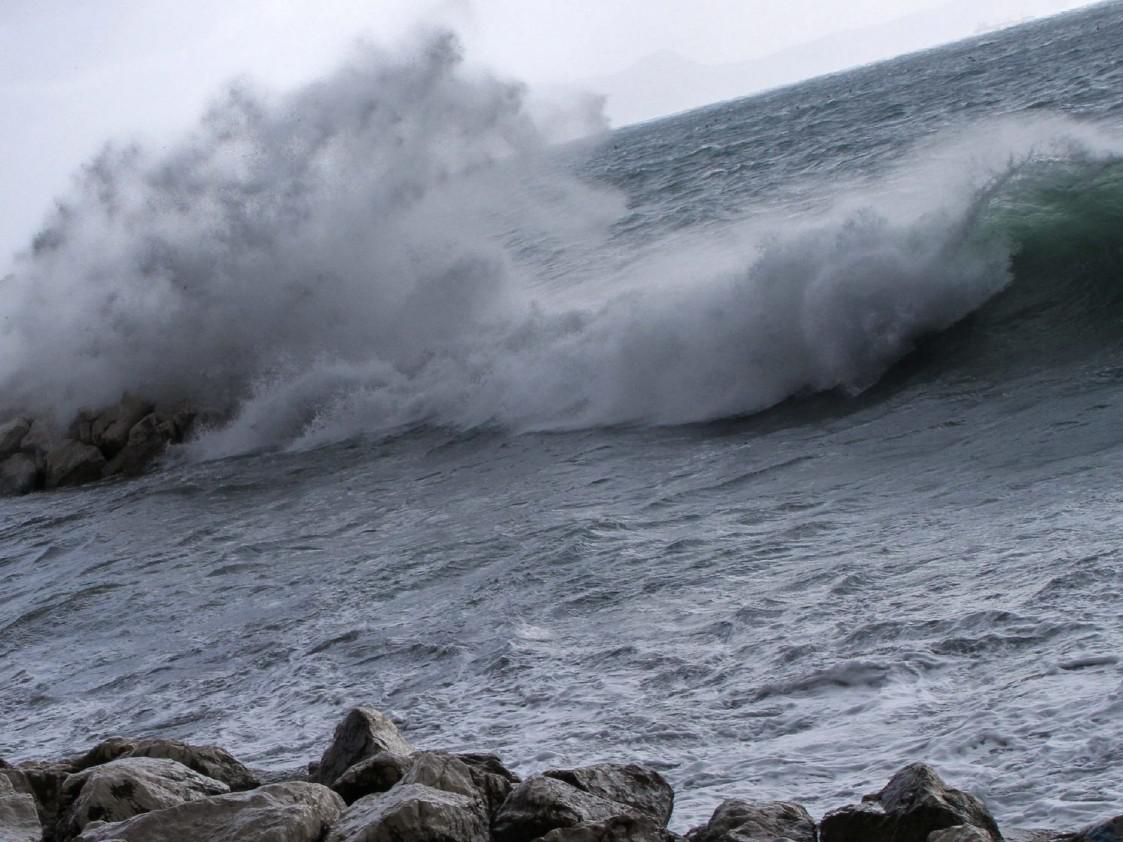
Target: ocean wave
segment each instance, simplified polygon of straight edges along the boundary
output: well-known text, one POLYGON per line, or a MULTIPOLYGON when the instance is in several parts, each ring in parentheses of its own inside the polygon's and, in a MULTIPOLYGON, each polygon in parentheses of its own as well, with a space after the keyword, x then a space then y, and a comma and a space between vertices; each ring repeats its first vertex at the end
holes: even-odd
MULTIPOLYGON (((278 100, 237 87, 209 112, 195 134, 164 159, 137 149, 108 149, 83 172, 80 185, 3 283, 0 386, 6 409, 52 413, 62 421, 79 409, 111 403, 125 390, 222 410, 228 421, 205 432, 190 452, 212 458, 273 447, 310 447, 360 434, 429 425, 455 429, 558 430, 607 425, 691 423, 751 414, 803 393, 865 391, 920 342, 979 312, 1000 324, 1056 300, 1059 270, 1069 285, 1119 259, 1120 143, 1104 131, 1058 117, 1009 118, 925 143, 872 183, 819 189, 832 197, 812 213, 775 209, 722 229, 667 236, 627 259, 610 253, 628 198, 575 176, 552 154, 519 86, 466 70, 453 39, 440 35, 406 56, 364 50, 332 76, 278 100)), ((601 126, 592 110, 580 116, 589 132, 601 126)))

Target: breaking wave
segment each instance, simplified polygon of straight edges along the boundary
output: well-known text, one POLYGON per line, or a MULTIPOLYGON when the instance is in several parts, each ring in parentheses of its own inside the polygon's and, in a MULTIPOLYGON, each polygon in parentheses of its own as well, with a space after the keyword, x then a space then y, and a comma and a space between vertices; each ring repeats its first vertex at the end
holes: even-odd
MULTIPOLYGON (((280 99, 237 86, 209 111, 194 134, 165 158, 134 148, 109 148, 83 171, 78 186, 3 283, 0 372, 4 408, 54 413, 61 421, 81 408, 111 403, 125 390, 225 411, 230 421, 196 442, 197 453, 218 456, 277 446, 301 446, 417 425, 520 430, 695 422, 751 413, 803 392, 865 390, 924 338, 945 330, 990 302, 1004 321, 1055 300, 1065 283, 1086 291, 1106 259, 1118 268, 1123 200, 1116 141, 1099 130, 1058 118, 1014 119, 925 145, 879 182, 839 189, 814 212, 771 211, 733 228, 678 235, 636 250, 629 259, 607 258, 631 198, 577 176, 550 147, 551 133, 534 115, 524 88, 465 68, 454 38, 443 34, 402 56, 366 48, 330 77, 280 99), (997 296, 1015 280, 1016 294, 997 296)), ((587 135, 605 128, 594 103, 570 112, 565 122, 587 135)))

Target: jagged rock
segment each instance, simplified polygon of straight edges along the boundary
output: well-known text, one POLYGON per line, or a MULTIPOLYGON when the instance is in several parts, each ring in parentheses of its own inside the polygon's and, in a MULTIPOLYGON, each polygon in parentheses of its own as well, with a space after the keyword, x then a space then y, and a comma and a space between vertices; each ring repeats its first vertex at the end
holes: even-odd
POLYGON ((687 836, 688 842, 782 842, 816 842, 816 824, 801 805, 783 802, 748 802, 740 800, 727 800, 720 805, 706 825, 691 831, 687 836))
POLYGON ((0 776, 12 784, 15 791, 31 795, 33 797, 40 822, 45 828, 55 826, 59 812, 59 801, 62 784, 66 777, 75 770, 69 763, 50 763, 34 762, 0 769, 0 776))
POLYGON ((29 431, 31 426, 30 420, 23 418, 16 418, 0 425, 0 461, 19 451, 24 438, 29 431))
POLYGON ((1123 842, 1123 814, 1102 822, 1091 825, 1071 835, 1062 835, 1058 838, 1064 842, 1123 842))
POLYGON ((122 822, 91 825, 76 839, 80 842, 223 842, 319 842, 329 827, 337 821, 344 807, 342 799, 332 791, 318 784, 301 782, 290 782, 265 786, 246 792, 232 793, 182 803, 165 809, 142 814, 122 822))
POLYGON ((473 781, 487 802, 489 815, 493 817, 515 785, 520 783, 520 778, 505 767, 497 756, 489 754, 464 753, 453 755, 467 766, 473 781))
POLYGON ((45 484, 47 488, 56 488, 79 485, 101 478, 103 469, 106 463, 102 452, 96 447, 75 441, 67 441, 48 452, 46 464, 46 479, 45 484))
POLYGON ((412 764, 409 758, 387 752, 380 753, 354 764, 333 783, 331 788, 339 794, 348 805, 367 795, 385 792, 399 782, 412 764))
POLYGON ((37 461, 34 457, 24 453, 16 453, 0 462, 0 495, 22 495, 32 492, 39 486, 40 474, 37 461))
POLYGON ((829 812, 820 824, 820 842, 926 842, 931 832, 961 825, 980 827, 994 840, 1002 839, 994 820, 979 800, 972 795, 948 787, 931 768, 923 764, 913 764, 896 773, 881 793, 863 798, 863 804, 829 812))
POLYGON ((42 827, 39 819, 34 796, 23 792, 17 792, 8 778, 0 775, 0 842, 40 842, 42 835, 42 827))
POLYGON ((411 763, 401 781, 402 785, 417 784, 482 800, 483 794, 474 781, 470 769, 465 763, 451 755, 432 752, 419 752, 413 755, 411 763))
POLYGON ((395 724, 384 714, 372 707, 354 707, 335 730, 332 743, 322 756, 315 779, 330 786, 349 768, 356 763, 381 752, 386 752, 407 756, 414 752, 413 746, 403 737, 395 724))
POLYGON ((947 829, 931 832, 927 838, 927 842, 991 842, 991 836, 985 831, 977 827, 966 825, 959 825, 947 829))
POLYGON ((387 793, 367 796, 358 800, 346 810, 327 838, 327 842, 472 842, 488 842, 488 822, 482 802, 479 798, 441 790, 418 784, 400 784, 387 793))
POLYGON ((554 777, 534 776, 516 786, 495 815, 492 828, 495 842, 529 842, 555 829, 602 822, 615 817, 641 815, 634 807, 591 794, 554 777))
POLYGON ((616 817, 603 822, 558 829, 551 831, 541 838, 540 842, 681 842, 682 837, 667 830, 656 821, 646 816, 616 817))
POLYGON ((628 805, 666 825, 673 811, 674 797, 673 789, 657 771, 633 764, 599 764, 568 770, 552 770, 544 772, 545 776, 561 780, 587 793, 628 805))
POLYGON ((116 455, 128 442, 130 432, 135 425, 153 410, 153 404, 127 394, 119 404, 104 411, 92 422, 91 435, 94 444, 108 457, 116 455))
POLYGON ((223 783, 200 774, 173 760, 147 757, 123 757, 69 776, 62 785, 61 802, 67 806, 63 823, 65 827, 64 836, 68 838, 78 834, 92 821, 120 822, 142 813, 164 809, 185 802, 229 792, 229 787, 223 783))

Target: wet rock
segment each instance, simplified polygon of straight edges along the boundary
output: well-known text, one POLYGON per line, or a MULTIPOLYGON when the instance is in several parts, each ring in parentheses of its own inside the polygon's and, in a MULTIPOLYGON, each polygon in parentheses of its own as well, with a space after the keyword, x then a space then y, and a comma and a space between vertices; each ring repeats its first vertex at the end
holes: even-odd
POLYGON ((165 809, 142 814, 122 822, 91 825, 78 837, 79 842, 187 842, 320 842, 329 827, 337 821, 345 806, 339 796, 319 784, 300 782, 270 784, 247 792, 233 793, 185 802, 165 809))
POLYGON ((409 758, 387 752, 382 752, 353 765, 332 784, 332 789, 338 793, 348 805, 367 795, 385 792, 399 782, 412 764, 409 758))
POLYGON ((0 842, 40 842, 42 831, 34 797, 24 792, 17 792, 8 778, 0 775, 0 842))
POLYGON ((125 447, 132 429, 140 420, 152 412, 154 407, 151 403, 132 396, 125 396, 119 404, 105 411, 92 421, 91 428, 92 443, 102 450, 107 457, 112 457, 125 447))
POLYGON ((106 463, 101 451, 96 447, 75 441, 65 441, 47 454, 45 486, 50 489, 79 485, 96 480, 101 478, 103 469, 106 463))
POLYGON ((1123 815, 1121 815, 1086 827, 1072 835, 1062 835, 1058 838, 1064 842, 1123 842, 1123 815))
POLYGON ((76 772, 120 758, 131 757, 144 757, 174 760, 200 774, 226 784, 233 791, 252 789, 260 784, 259 780, 249 769, 224 750, 214 746, 199 746, 168 739, 151 739, 135 740, 118 737, 112 737, 96 745, 85 754, 72 761, 76 772))
POLYGON ((494 816, 514 787, 520 782, 520 778, 505 767, 497 756, 489 754, 476 754, 469 753, 453 755, 467 766, 473 781, 482 794, 487 804, 489 816, 494 816))
POLYGON ((103 475, 140 476, 149 464, 163 453, 174 432, 154 414, 149 414, 140 420, 129 432, 126 444, 103 468, 103 475))
POLYGON ((469 766, 451 755, 432 752, 418 752, 412 756, 410 765, 401 781, 402 785, 417 784, 482 800, 483 794, 474 781, 469 766))
POLYGON ((646 816, 616 817, 603 822, 558 829, 551 831, 541 838, 540 842, 681 842, 682 837, 668 831, 656 821, 646 816))
POLYGON ((599 764, 591 766, 567 770, 552 770, 544 772, 545 776, 561 780, 587 793, 630 806, 666 825, 673 811, 674 795, 672 788, 658 772, 638 765, 608 764, 599 764))
POLYGON ((78 834, 92 821, 119 822, 139 814, 170 807, 178 804, 228 792, 230 788, 226 784, 202 775, 173 760, 145 757, 123 757, 69 776, 63 783, 61 801, 66 807, 63 837, 68 838, 78 834))
POLYGON ((948 787, 931 768, 923 764, 913 764, 897 772, 881 792, 863 799, 863 804, 829 812, 820 824, 820 842, 926 842, 932 832, 962 825, 983 829, 994 841, 1002 838, 992 817, 979 800, 972 795, 948 787))
POLYGON ((18 452, 26 435, 30 431, 31 421, 24 418, 16 418, 0 425, 0 461, 18 452))
POLYGON ((357 707, 352 709, 335 730, 332 743, 321 757, 315 780, 328 785, 332 784, 355 763, 382 752, 408 756, 414 752, 414 748, 401 734, 397 727, 386 715, 371 707, 357 707))
POLYGON ((707 824, 690 832, 687 836, 688 842, 782 842, 816 842, 816 824, 801 805, 783 802, 750 802, 739 800, 727 800, 719 806, 707 824))
POLYGON ((36 419, 32 422, 28 431, 24 436, 20 446, 21 452, 34 456, 43 456, 53 447, 57 440, 52 430, 41 420, 36 419))
POLYGON ((926 842, 991 842, 992 838, 988 833, 980 828, 968 825, 960 825, 930 833, 926 842))
POLYGON ((495 842, 529 842, 555 829, 602 822, 615 817, 640 815, 634 807, 589 793, 556 778, 544 776, 531 777, 514 788, 495 816, 492 829, 495 842))
POLYGON ((349 806, 327 838, 327 842, 472 842, 489 842, 488 821, 482 801, 478 798, 421 785, 402 783, 386 793, 367 796, 349 806))
POLYGON ((36 490, 39 486, 41 478, 38 463, 34 457, 24 453, 15 453, 0 462, 0 495, 24 495, 36 490))

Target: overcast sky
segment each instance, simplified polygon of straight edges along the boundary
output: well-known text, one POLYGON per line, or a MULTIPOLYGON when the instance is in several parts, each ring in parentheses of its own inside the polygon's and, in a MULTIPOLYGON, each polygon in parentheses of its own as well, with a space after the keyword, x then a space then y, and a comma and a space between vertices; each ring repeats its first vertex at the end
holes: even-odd
MULTIPOLYGON (((563 0, 190 0, 0 0, 0 109, 5 116, 0 143, 0 273, 6 270, 10 253, 25 246, 55 197, 65 191, 74 170, 109 138, 137 138, 163 144, 190 124, 224 81, 241 74, 278 89, 297 84, 331 67, 359 37, 392 45, 420 23, 442 23, 459 31, 470 59, 542 87, 563 84, 579 87, 619 72, 652 53, 668 50, 700 63, 717 64, 752 60, 841 31, 867 28, 923 10, 951 6, 945 0, 563 0)), ((956 24, 965 36, 985 27, 1086 4, 1081 0, 980 0, 955 6, 956 24)), ((881 51, 887 56, 901 51, 888 35, 881 51)))

